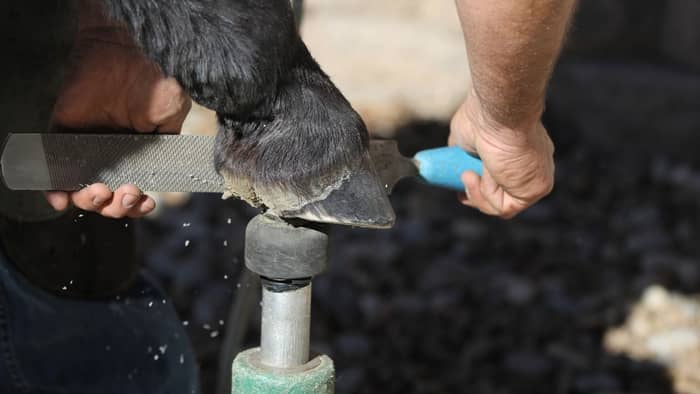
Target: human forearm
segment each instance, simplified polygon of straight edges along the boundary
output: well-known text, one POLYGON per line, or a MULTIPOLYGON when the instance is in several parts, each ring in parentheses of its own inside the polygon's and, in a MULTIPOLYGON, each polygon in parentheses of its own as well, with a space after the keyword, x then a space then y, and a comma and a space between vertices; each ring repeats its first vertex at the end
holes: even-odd
POLYGON ((546 84, 561 47, 576 0, 456 0, 457 7, 465 38, 470 64, 474 90, 488 116, 503 126, 517 129, 522 125, 537 121, 543 109, 546 84))

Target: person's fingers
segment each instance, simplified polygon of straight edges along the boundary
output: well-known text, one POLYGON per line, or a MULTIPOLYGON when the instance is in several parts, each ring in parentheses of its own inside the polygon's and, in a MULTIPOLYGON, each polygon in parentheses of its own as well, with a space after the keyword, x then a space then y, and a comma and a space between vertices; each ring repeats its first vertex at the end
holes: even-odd
POLYGON ((506 191, 489 173, 485 173, 480 186, 480 191, 486 203, 492 208, 496 215, 504 219, 509 219, 513 217, 518 213, 527 207, 527 203, 514 198, 506 192, 506 191))
POLYGON ((475 208, 486 214, 497 216, 498 214, 497 210, 488 203, 483 196, 481 186, 482 180, 480 176, 472 171, 467 171, 462 174, 461 179, 465 186, 465 193, 460 195, 459 199, 462 204, 475 208))
POLYGON ((88 186, 76 192, 70 193, 70 199, 75 206, 86 211, 94 212, 100 210, 102 206, 109 202, 112 196, 111 190, 104 184, 97 183, 88 186))
POLYGON ((463 148, 473 148, 471 143, 470 145, 471 136, 464 135, 469 132, 469 127, 467 127, 467 119, 462 108, 460 108, 455 114, 452 118, 450 124, 450 133, 448 137, 448 146, 460 146, 463 148))
POLYGON ((462 176, 462 180, 465 185, 465 192, 458 196, 459 201, 463 204, 477 209, 483 213, 493 216, 497 216, 504 219, 511 219, 528 206, 528 205, 516 199, 509 195, 486 173, 484 177, 479 177, 475 172, 467 171, 462 176))
POLYGON ((69 202, 69 196, 67 192, 59 191, 46 191, 45 195, 48 202, 56 211, 62 211, 68 208, 69 202))
POLYGON ((448 139, 448 146, 455 146, 455 145, 459 146, 460 144, 460 142, 459 133, 457 133, 453 132, 449 134, 448 139))
POLYGON ((133 208, 138 206, 144 197, 136 185, 128 184, 120 187, 114 192, 111 200, 100 208, 97 212, 106 217, 115 218, 122 218, 128 215, 133 208))
POLYGON ((56 210, 65 210, 71 201, 78 208, 86 211, 97 212, 103 216, 113 218, 120 218, 127 217, 138 218, 146 215, 155 209, 156 203, 152 198, 145 195, 134 185, 125 185, 116 190, 114 193, 104 184, 93 184, 83 189, 73 193, 58 191, 45 192, 47 200, 56 210))
POLYGON ((476 152, 475 146, 476 130, 472 121, 469 115, 468 102, 465 101, 458 109, 452 117, 450 123, 450 133, 448 137, 448 146, 459 146, 469 152, 476 152))
POLYGON ((133 218, 139 218, 144 216, 148 214, 154 210, 156 206, 154 199, 148 196, 144 195, 141 199, 138 204, 129 210, 126 216, 133 218))

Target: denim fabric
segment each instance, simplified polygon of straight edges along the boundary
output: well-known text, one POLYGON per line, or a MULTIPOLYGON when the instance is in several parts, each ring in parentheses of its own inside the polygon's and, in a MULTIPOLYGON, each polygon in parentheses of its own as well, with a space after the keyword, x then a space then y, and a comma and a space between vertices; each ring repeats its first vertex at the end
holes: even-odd
POLYGON ((199 393, 196 365, 187 337, 171 305, 164 295, 142 274, 129 290, 109 300, 85 301, 61 297, 44 291, 32 285, 8 263, 4 256, 0 256, 0 394, 26 393, 33 394, 186 394, 199 393))

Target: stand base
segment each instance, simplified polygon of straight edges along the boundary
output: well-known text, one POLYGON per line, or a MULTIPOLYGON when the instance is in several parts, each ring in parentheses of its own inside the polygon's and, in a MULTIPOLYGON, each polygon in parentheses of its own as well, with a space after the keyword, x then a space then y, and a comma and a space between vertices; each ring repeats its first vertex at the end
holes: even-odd
POLYGON ((316 357, 304 365, 295 368, 282 370, 266 367, 259 362, 259 348, 254 348, 239 353, 232 364, 232 394, 268 394, 277 393, 300 394, 334 394, 334 364, 328 356, 322 355, 316 357))

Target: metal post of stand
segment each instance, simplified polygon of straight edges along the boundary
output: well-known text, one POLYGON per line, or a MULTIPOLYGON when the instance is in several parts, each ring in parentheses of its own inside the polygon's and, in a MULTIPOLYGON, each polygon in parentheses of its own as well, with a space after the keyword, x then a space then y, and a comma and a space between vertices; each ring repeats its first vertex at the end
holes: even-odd
POLYGON ((258 394, 271 393, 310 394, 330 394, 334 392, 334 368, 332 360, 328 356, 322 355, 309 359, 310 325, 312 278, 325 270, 327 263, 327 234, 305 222, 292 223, 271 215, 258 215, 250 221, 246 230, 245 259, 246 267, 261 277, 262 299, 261 346, 238 353, 232 365, 232 393, 258 394))

